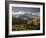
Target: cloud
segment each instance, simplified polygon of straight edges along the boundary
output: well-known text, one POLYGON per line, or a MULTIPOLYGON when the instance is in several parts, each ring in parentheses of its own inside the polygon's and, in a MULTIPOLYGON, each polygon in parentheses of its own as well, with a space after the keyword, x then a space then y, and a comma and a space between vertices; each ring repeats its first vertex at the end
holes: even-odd
POLYGON ((18 11, 20 12, 13 12, 12 15, 17 18, 22 15, 26 13, 22 11, 18 11))
POLYGON ((40 13, 38 12, 36 13, 31 13, 33 14, 31 15, 40 16, 40 13))
POLYGON ((13 12, 12 14, 25 14, 25 12, 21 11, 17 12, 13 12))

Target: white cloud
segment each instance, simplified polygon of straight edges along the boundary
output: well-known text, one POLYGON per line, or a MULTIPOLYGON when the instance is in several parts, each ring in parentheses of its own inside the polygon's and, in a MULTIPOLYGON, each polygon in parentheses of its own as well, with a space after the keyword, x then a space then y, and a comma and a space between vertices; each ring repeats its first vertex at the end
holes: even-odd
POLYGON ((22 15, 26 13, 22 11, 18 11, 20 12, 13 12, 12 15, 17 18, 22 15))
POLYGON ((21 15, 26 13, 22 11, 18 11, 20 12, 14 12, 11 14, 21 14, 21 15))
POLYGON ((40 16, 40 13, 38 12, 36 13, 31 13, 33 14, 31 15, 40 16))

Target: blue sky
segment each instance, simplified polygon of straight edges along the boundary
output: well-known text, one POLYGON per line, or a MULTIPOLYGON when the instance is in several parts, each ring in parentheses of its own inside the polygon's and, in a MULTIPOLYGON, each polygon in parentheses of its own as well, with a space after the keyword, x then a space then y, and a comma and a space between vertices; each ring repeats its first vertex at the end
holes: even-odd
POLYGON ((40 13, 40 8, 36 8, 28 7, 12 7, 12 12, 17 12, 18 13, 20 11, 25 12, 34 13, 38 13, 36 12, 40 13))

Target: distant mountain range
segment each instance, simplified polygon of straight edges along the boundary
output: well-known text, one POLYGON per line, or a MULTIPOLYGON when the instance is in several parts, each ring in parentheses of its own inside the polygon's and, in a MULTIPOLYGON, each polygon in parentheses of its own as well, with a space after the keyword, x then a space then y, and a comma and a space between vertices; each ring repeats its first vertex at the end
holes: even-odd
POLYGON ((28 15, 36 16, 40 16, 40 13, 39 12, 35 13, 30 12, 32 13, 28 12, 13 12, 12 14, 14 17, 18 17, 22 15, 23 17, 23 15, 27 15, 30 16, 28 15))
POLYGON ((22 14, 24 15, 19 14, 15 14, 15 16, 13 13, 12 17, 15 18, 21 19, 24 20, 32 19, 40 17, 41 16, 38 16, 30 14, 22 14))

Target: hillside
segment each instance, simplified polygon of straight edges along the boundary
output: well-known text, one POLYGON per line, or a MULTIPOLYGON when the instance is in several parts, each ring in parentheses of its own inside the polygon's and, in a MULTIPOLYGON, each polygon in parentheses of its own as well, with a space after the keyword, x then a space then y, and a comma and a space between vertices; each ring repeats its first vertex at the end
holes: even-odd
POLYGON ((35 19, 22 22, 19 24, 12 25, 13 29, 12 27, 12 31, 17 31, 28 30, 40 30, 40 19, 39 18, 35 18, 35 19))

